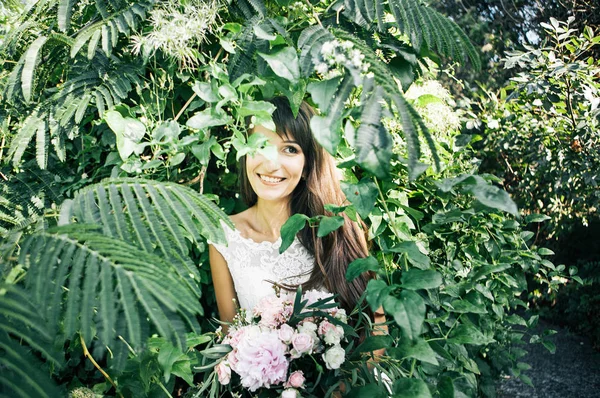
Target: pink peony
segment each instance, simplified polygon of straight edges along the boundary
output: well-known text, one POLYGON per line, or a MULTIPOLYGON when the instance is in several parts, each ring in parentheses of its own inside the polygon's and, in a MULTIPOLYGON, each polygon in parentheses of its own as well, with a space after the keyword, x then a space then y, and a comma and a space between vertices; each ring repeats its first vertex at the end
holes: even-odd
POLYGON ((259 326, 252 325, 243 327, 246 330, 235 349, 232 353, 236 360, 230 360, 231 369, 237 373, 241 378, 241 383, 243 387, 248 388, 252 393, 261 387, 269 388, 271 384, 276 384, 285 382, 289 364, 286 355, 287 346, 280 341, 277 331, 272 330, 259 327, 259 326))
POLYGON ((296 333, 292 339, 292 344, 293 348, 291 352, 293 358, 299 358, 303 354, 307 353, 311 353, 315 343, 315 341, 311 335, 307 333, 296 333))
POLYGON ((303 372, 299 370, 294 372, 290 375, 286 384, 285 383, 285 387, 301 388, 305 388, 304 387, 305 378, 303 372))
POLYGON ((229 383, 231 379, 231 369, 227 361, 222 361, 217 364, 216 369, 218 380, 220 384, 225 385, 229 384, 229 383))

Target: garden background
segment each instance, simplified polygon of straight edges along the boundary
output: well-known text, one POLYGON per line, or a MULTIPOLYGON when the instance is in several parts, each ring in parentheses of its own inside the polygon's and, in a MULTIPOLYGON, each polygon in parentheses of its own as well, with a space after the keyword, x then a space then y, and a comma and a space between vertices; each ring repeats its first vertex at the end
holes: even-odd
POLYGON ((365 367, 368 352, 385 346, 387 354, 377 365, 391 378, 394 397, 496 396, 496 381, 505 373, 528 383, 525 343, 539 343, 554 352, 549 332, 534 332, 540 316, 589 336, 597 347, 600 342, 600 274, 598 204, 600 69, 599 8, 594 1, 484 1, 336 0, 312 1, 214 0, 162 1, 86 0, 40 0, 36 2, 3 1, 0 10, 0 395, 50 397, 90 393, 111 396, 198 396, 204 375, 195 370, 204 360, 199 351, 214 328, 215 307, 205 240, 222 241, 219 220, 244 208, 237 195, 237 158, 252 151, 270 152, 264 141, 247 135, 245 119, 268 126, 273 106, 262 99, 285 94, 294 108, 305 98, 320 111, 311 124, 320 143, 338 158, 348 202, 330 204, 327 215, 310 222, 321 236, 339 227, 342 213, 365 220, 373 246, 370 257, 352 264, 346 278, 371 270, 380 276, 369 283, 365 299, 372 308, 384 307, 391 335, 369 337, 355 352, 348 396, 388 396, 384 386, 365 367))

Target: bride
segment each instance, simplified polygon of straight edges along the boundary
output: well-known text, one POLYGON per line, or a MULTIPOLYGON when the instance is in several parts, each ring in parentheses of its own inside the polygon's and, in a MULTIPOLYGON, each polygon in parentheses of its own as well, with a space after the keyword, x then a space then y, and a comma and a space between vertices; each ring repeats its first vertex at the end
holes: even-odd
POLYGON ((311 132, 310 121, 315 112, 309 105, 303 102, 295 119, 285 96, 270 100, 276 107, 273 118, 277 131, 272 131, 260 125, 252 127, 251 133, 265 135, 271 144, 277 148, 277 158, 269 159, 260 154, 244 156, 240 164, 240 181, 241 195, 248 209, 231 217, 235 230, 224 225, 228 245, 212 244, 209 249, 210 264, 220 319, 225 322, 231 322, 239 306, 251 310, 262 297, 273 293, 273 282, 291 288, 301 284, 304 290, 314 288, 338 294, 337 300, 349 314, 365 290, 369 277, 366 273, 348 283, 345 277, 348 264, 354 260, 368 256, 367 242, 361 226, 344 215, 345 222, 342 227, 322 238, 316 237, 316 231, 308 225, 298 233, 292 245, 283 253, 279 254, 281 227, 291 215, 299 213, 312 217, 326 214, 324 204, 344 205, 345 197, 341 190, 334 160, 316 141, 311 132))

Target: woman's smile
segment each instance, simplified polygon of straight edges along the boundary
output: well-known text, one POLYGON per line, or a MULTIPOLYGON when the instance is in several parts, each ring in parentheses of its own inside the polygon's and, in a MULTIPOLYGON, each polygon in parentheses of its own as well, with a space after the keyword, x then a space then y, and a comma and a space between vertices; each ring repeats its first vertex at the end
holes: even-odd
POLYGON ((278 135, 277 133, 258 124, 253 130, 252 134, 263 134, 268 140, 270 145, 276 148, 275 156, 271 156, 267 157, 260 153, 252 155, 248 155, 246 159, 246 168, 249 182, 259 200, 270 202, 289 201, 293 192, 300 182, 303 174, 305 162, 305 157, 299 144, 291 137, 278 135))

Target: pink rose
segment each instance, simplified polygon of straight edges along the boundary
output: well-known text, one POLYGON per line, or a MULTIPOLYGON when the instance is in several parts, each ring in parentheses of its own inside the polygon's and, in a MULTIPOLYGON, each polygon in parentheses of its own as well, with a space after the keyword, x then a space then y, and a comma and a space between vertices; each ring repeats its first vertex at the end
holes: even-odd
POLYGON ((274 328, 287 321, 291 315, 293 309, 289 301, 289 299, 285 294, 279 297, 275 295, 271 295, 262 298, 253 310, 254 315, 261 317, 259 324, 272 328, 274 328))
POLYGON ((283 324, 280 328, 278 332, 279 337, 281 341, 287 344, 289 344, 292 340, 294 333, 294 329, 290 326, 287 324, 283 324))
POLYGON ((290 375, 286 384, 285 383, 285 387, 301 388, 305 388, 304 387, 305 378, 302 371, 295 371, 290 375))
POLYGON ((216 371, 219 383, 223 385, 228 385, 231 379, 231 369, 229 365, 226 361, 220 361, 216 366, 216 371))
POLYGON ((291 388, 287 388, 289 389, 284 390, 281 395, 281 398, 296 398, 300 397, 297 390, 291 388))
POLYGON ((242 386, 253 392, 262 387, 268 388, 272 385, 286 382, 287 374, 289 363, 286 357, 287 346, 280 341, 277 331, 267 329, 254 325, 242 327, 245 331, 235 350, 229 354, 234 356, 236 360, 229 360, 231 369, 240 376, 242 386))
POLYGON ((319 325, 318 332, 319 336, 323 337, 323 339, 326 344, 333 345, 339 344, 344 334, 343 327, 335 325, 325 320, 319 325))
POLYGON ((293 350, 292 351, 292 358, 296 358, 300 357, 303 353, 311 353, 314 345, 314 341, 313 337, 309 334, 305 333, 298 333, 293 336, 292 341, 293 350))

